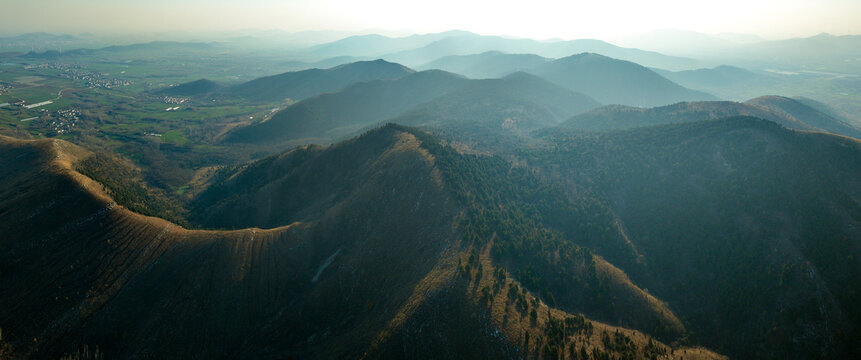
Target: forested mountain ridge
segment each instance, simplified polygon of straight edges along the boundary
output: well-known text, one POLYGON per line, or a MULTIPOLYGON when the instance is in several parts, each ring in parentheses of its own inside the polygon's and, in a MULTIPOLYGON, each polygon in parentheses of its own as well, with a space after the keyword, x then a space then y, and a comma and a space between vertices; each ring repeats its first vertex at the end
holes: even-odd
MULTIPOLYGON (((608 325, 548 307, 492 260, 485 242, 468 241, 458 217, 459 203, 448 189, 449 177, 433 164, 440 160, 429 149, 457 156, 421 133, 389 125, 332 149, 301 149, 238 169, 242 175, 219 179, 249 183, 252 192, 272 187, 274 178, 259 177, 253 169, 295 168, 297 175, 341 157, 340 152, 371 161, 373 176, 351 186, 344 195, 320 203, 280 196, 281 203, 309 204, 323 212, 305 211, 301 221, 265 230, 253 227, 239 230, 187 230, 160 219, 138 215, 113 202, 98 183, 72 170, 72 165, 93 155, 60 140, 27 141, 0 139, 5 167, 16 170, 16 176, 2 180, 31 184, 16 196, 3 195, 2 209, 17 208, 17 212, 3 211, 3 274, 3 307, 16 309, 2 314, 2 350, 28 357, 85 356, 94 352, 111 356, 176 356, 225 353, 244 358, 273 358, 285 356, 431 357, 444 353, 499 358, 587 354, 647 357, 679 351, 704 358, 720 358, 704 349, 671 348, 642 333, 608 325), (443 336, 429 339, 413 331, 420 325, 443 336), (38 289, 18 296, 7 296, 35 285, 38 289), (306 160, 312 167, 289 166, 306 160), (44 239, 36 246, 26 239, 44 239), (299 156, 308 150, 318 155, 299 156), (208 299, 203 304, 189 299, 208 299), (37 310, 41 317, 29 317, 37 310)), ((588 277, 605 285, 607 294, 623 294, 644 310, 656 305, 655 317, 667 316, 667 309, 617 274, 619 270, 584 250, 572 260, 586 266, 588 277)), ((636 323, 641 314, 611 313, 636 323)), ((288 215, 277 221, 292 221, 288 215)))
POLYGON ((642 128, 599 135, 555 130, 546 132, 555 148, 528 156, 532 164, 552 171, 557 177, 570 180, 574 187, 598 188, 623 225, 627 235, 647 264, 646 271, 635 271, 619 262, 634 280, 671 305, 700 342, 737 357, 852 357, 857 348, 850 345, 858 335, 859 313, 852 304, 859 294, 858 276, 845 276, 859 271, 858 253, 861 242, 861 144, 857 140, 824 134, 791 131, 767 121, 744 117, 642 128))

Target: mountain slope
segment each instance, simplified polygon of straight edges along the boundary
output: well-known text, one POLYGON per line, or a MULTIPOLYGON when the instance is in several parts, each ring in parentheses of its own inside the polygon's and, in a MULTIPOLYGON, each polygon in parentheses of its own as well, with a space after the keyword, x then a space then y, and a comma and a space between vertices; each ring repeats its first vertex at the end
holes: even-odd
POLYGON ((465 84, 467 80, 457 75, 438 71, 424 71, 393 80, 382 80, 356 84, 336 93, 324 94, 298 103, 278 112, 268 121, 237 129, 227 135, 225 142, 267 143, 282 142, 306 138, 326 140, 347 135, 396 115, 414 106, 451 91, 465 84))
POLYGON ((454 30, 440 33, 416 35, 395 38, 374 34, 353 36, 327 43, 314 46, 308 49, 308 53, 315 56, 324 58, 348 55, 352 56, 377 57, 386 54, 421 47, 443 38, 451 36, 468 35, 468 32, 454 30))
POLYGON ((472 148, 482 149, 503 147, 511 143, 517 143, 528 131, 542 127, 553 126, 573 115, 600 106, 598 102, 586 96, 561 87, 531 74, 519 72, 500 79, 473 80, 461 88, 415 107, 389 121, 400 124, 423 127, 435 133, 443 134, 446 139, 458 141, 472 148))
POLYGON ((528 71, 552 82, 589 96, 604 104, 616 104, 636 106, 661 106, 681 101, 704 100, 717 100, 714 96, 682 87, 639 65, 626 61, 613 59, 602 55, 585 53, 556 60, 528 71))
MULTIPOLYGON (((171 358, 227 356, 245 358, 324 357, 438 357, 440 353, 514 359, 533 354, 574 356, 575 350, 600 355, 648 357, 652 354, 672 354, 673 349, 640 332, 607 325, 546 306, 491 260, 486 248, 479 253, 463 242, 457 215, 461 211, 435 165, 439 160, 429 149, 457 156, 428 137, 391 125, 328 150, 301 149, 238 169, 225 179, 224 186, 239 186, 255 192, 286 184, 278 205, 305 201, 289 197, 302 192, 279 180, 279 166, 295 170, 282 179, 307 177, 330 161, 361 161, 366 178, 350 178, 352 187, 314 218, 267 230, 252 228, 231 231, 187 230, 160 219, 138 215, 116 205, 96 183, 71 168, 90 153, 60 140, 23 141, 0 137, 1 164, 14 172, 0 180, 0 230, 1 236, 0 323, 4 331, 0 349, 18 357, 56 357, 96 352, 108 357, 148 357, 171 358), (356 155, 352 160, 339 160, 338 152, 356 155), (262 178, 257 175, 266 171, 274 177, 262 178)), ((618 277, 607 277, 612 292, 617 286, 644 293, 618 277)), ((720 357, 703 349, 674 349, 709 359, 720 357)), ((613 266, 599 265, 596 274, 611 274, 613 266)), ((576 258, 603 264, 587 254, 576 258)), ((316 183, 324 188, 317 195, 328 195, 327 183, 316 183)), ((668 313, 659 305, 651 314, 668 313)))
POLYGON ((413 71, 398 64, 391 63, 381 60, 363 61, 342 65, 328 69, 313 69, 286 73, 260 78, 241 84, 232 86, 221 92, 223 96, 241 97, 248 100, 259 101, 281 101, 287 98, 294 100, 299 100, 323 93, 334 91, 355 83, 383 79, 395 79, 409 74, 413 71))
POLYGON ((763 96, 744 102, 746 104, 767 109, 773 112, 809 125, 815 129, 819 129, 833 133, 853 137, 857 139, 861 139, 861 129, 851 125, 832 116, 810 106, 801 101, 790 98, 778 96, 763 96))
POLYGON ((772 76, 755 73, 745 69, 733 66, 722 65, 709 69, 700 69, 674 72, 657 70, 659 74, 683 86, 691 88, 708 90, 717 89, 726 89, 735 87, 752 86, 773 86, 780 83, 781 80, 772 76))
POLYGON ((524 160, 552 171, 558 177, 570 179, 572 189, 591 188, 601 193, 624 227, 628 238, 643 258, 644 268, 620 265, 635 281, 669 304, 693 335, 691 339, 739 358, 855 358, 861 313, 853 303, 858 302, 861 242, 861 142, 833 135, 790 131, 771 122, 749 118, 732 118, 595 134, 569 133, 556 129, 546 134, 554 148, 536 151, 524 160))

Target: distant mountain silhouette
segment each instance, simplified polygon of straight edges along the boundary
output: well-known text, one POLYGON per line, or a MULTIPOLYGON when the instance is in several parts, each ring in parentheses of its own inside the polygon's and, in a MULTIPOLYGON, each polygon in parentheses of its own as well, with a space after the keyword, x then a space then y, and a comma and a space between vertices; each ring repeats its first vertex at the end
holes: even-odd
POLYGON ((739 67, 724 65, 709 69, 700 69, 675 72, 660 70, 656 70, 657 73, 683 86, 696 89, 728 88, 746 86, 765 86, 779 84, 781 80, 773 76, 756 73, 739 67))
POLYGON ((589 52, 599 53, 603 55, 635 62, 648 66, 679 70, 691 69, 701 67, 698 61, 690 59, 667 56, 662 54, 635 49, 622 48, 600 40, 587 39, 563 41, 540 41, 529 39, 519 39, 496 36, 484 36, 468 33, 455 36, 449 36, 422 47, 395 53, 380 55, 384 59, 412 66, 419 66, 430 62, 442 57, 456 55, 469 55, 492 51, 516 54, 535 54, 543 57, 558 58, 578 53, 589 52))
POLYGON ((528 71, 555 83, 591 97, 604 104, 618 104, 636 106, 657 106, 670 104, 682 101, 709 100, 718 100, 713 95, 685 88, 640 65, 627 61, 614 59, 597 54, 584 53, 556 60, 534 68, 528 71))
POLYGON ((484 53, 472 55, 456 55, 444 57, 418 67, 416 68, 421 70, 434 69, 438 69, 463 75, 474 79, 491 78, 499 78, 518 71, 525 71, 537 67, 552 60, 533 54, 508 54, 497 51, 490 51, 484 53))
POLYGON ((437 70, 418 72, 393 80, 379 80, 355 84, 337 92, 324 94, 302 101, 276 113, 270 120, 238 129, 229 134, 224 141, 255 143, 280 142, 305 138, 329 138, 343 136, 396 115, 414 106, 451 91, 466 84, 468 80, 457 75, 437 70))
POLYGON ((311 55, 323 58, 328 58, 347 55, 361 57, 379 57, 382 55, 422 47, 447 37, 456 36, 471 36, 476 34, 455 30, 446 32, 429 34, 415 35, 404 37, 389 37, 377 34, 373 34, 352 36, 331 42, 314 46, 306 50, 311 55))
POLYGON ((392 63, 382 60, 362 61, 342 65, 328 69, 313 69, 286 73, 260 78, 224 89, 221 93, 225 96, 238 97, 254 101, 282 101, 287 98, 295 100, 301 100, 319 94, 338 90, 355 83, 380 79, 395 79, 412 73, 413 71, 401 65, 392 63))
POLYGON ((600 106, 598 102, 588 96, 574 92, 531 74, 519 72, 500 79, 472 80, 465 86, 420 105, 388 121, 395 123, 428 128, 435 132, 444 133, 446 137, 479 149, 496 149, 517 141, 516 138, 530 130, 555 125, 573 115, 600 106))

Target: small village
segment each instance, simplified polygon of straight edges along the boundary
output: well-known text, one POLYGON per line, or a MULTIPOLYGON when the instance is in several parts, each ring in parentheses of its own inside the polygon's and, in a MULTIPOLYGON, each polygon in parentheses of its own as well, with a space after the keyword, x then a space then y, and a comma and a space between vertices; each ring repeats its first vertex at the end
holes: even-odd
POLYGON ((189 100, 188 98, 178 97, 168 96, 163 97, 163 102, 169 104, 182 104, 189 100))
POLYGON ((51 129, 57 133, 57 135, 67 133, 77 126, 80 120, 81 113, 79 109, 71 108, 69 109, 64 109, 56 111, 52 115, 52 120, 50 124, 51 129))
POLYGON ((99 88, 108 89, 128 86, 134 84, 134 82, 127 80, 115 78, 107 78, 108 74, 94 72, 86 70, 86 65, 73 63, 63 63, 54 62, 50 63, 46 63, 30 65, 23 67, 28 70, 35 69, 40 69, 61 70, 60 77, 75 80, 85 81, 86 88, 99 88))

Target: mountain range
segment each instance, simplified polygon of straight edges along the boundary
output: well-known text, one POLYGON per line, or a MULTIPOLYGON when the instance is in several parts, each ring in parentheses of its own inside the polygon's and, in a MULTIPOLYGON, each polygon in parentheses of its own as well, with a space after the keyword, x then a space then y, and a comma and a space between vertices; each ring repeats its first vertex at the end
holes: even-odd
POLYGON ((3 168, 15 170, 3 180, 2 215, 2 293, 4 341, 31 356, 58 357, 79 352, 85 344, 98 344, 100 352, 119 357, 233 354, 237 357, 427 357, 443 353, 484 357, 557 356, 561 353, 645 357, 682 353, 687 357, 717 358, 716 353, 679 344, 698 344, 735 357, 852 356, 859 323, 857 275, 859 252, 861 142, 825 134, 796 132, 767 121, 750 118, 730 118, 592 135, 556 130, 547 133, 538 148, 507 149, 529 166, 516 165, 496 156, 463 154, 423 132, 391 124, 330 147, 302 147, 245 165, 221 169, 190 205, 189 223, 214 230, 189 230, 160 219, 136 214, 112 200, 124 187, 105 187, 95 180, 104 174, 87 160, 96 155, 61 140, 2 140, 3 168))
MULTIPOLYGON (((861 355, 861 132, 851 113, 857 79, 848 60, 855 38, 827 35, 778 43, 736 34, 654 33, 638 40, 671 39, 709 49, 707 62, 624 48, 595 40, 528 40, 455 31, 402 37, 363 34, 323 44, 340 33, 287 34, 281 31, 242 31, 225 42, 158 42, 94 49, 3 53, 0 127, 0 359, 204 358, 271 359, 319 358, 400 359, 858 359, 861 355), (29 93, 57 97, 53 103, 22 107, 29 93), (713 62, 746 49, 751 49, 744 62, 713 62)), ((21 40, 78 43, 87 38, 32 34, 21 40)))

